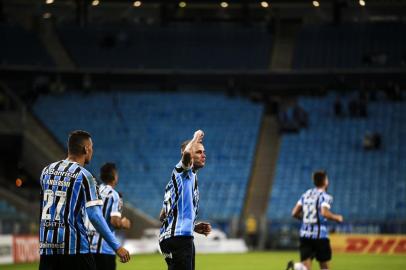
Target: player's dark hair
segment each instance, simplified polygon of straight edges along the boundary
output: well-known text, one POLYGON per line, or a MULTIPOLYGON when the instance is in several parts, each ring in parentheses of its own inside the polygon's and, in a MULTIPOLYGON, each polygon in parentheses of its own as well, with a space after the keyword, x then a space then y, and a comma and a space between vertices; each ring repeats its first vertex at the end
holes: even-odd
POLYGON ((313 177, 313 182, 316 187, 322 187, 324 184, 327 177, 327 175, 326 171, 322 170, 317 171, 313 172, 312 179, 313 177))
POLYGON ((182 151, 182 154, 185 149, 187 145, 191 140, 188 140, 184 141, 181 145, 181 153, 182 151))
POLYGON ((90 133, 87 132, 82 130, 74 130, 76 131, 72 131, 69 135, 68 142, 68 151, 70 154, 77 155, 82 155, 86 154, 85 150, 84 141, 90 139, 91 137, 90 133))
POLYGON ((107 162, 109 163, 105 163, 100 169, 100 177, 102 181, 103 182, 107 184, 112 182, 115 180, 114 175, 115 177, 114 173, 118 171, 117 170, 115 163, 113 163, 107 162))

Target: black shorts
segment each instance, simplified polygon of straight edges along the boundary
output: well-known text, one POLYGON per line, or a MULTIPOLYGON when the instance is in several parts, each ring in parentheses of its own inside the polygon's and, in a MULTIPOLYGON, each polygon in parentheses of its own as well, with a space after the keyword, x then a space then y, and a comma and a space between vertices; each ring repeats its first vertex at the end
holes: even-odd
POLYGON ((97 270, 95 262, 92 254, 85 254, 65 255, 61 255, 41 255, 40 257, 39 270, 74 270, 72 269, 79 270, 97 270))
POLYGON ((116 257, 115 255, 103 254, 93 254, 96 264, 97 270, 115 270, 116 268, 116 257))
POLYGON ((160 243, 160 247, 163 255, 168 266, 168 270, 195 270, 195 249, 193 239, 193 237, 173 237, 168 239, 164 240, 160 243))
POLYGON ((318 239, 300 238, 300 253, 301 261, 304 261, 310 258, 311 259, 316 258, 317 261, 322 262, 326 262, 331 260, 332 256, 332 252, 329 239, 318 239))

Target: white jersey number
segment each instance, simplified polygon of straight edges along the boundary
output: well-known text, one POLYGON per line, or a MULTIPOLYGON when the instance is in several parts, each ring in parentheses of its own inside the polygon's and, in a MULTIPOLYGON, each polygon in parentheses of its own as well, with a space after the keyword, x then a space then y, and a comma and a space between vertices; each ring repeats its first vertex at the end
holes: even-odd
POLYGON ((51 220, 51 214, 49 210, 54 203, 56 202, 56 198, 59 197, 59 198, 55 212, 55 221, 59 221, 60 219, 60 213, 62 208, 65 203, 66 197, 66 192, 64 191, 56 191, 55 193, 51 190, 49 189, 44 191, 44 200, 46 203, 44 207, 43 208, 41 218, 43 220, 51 220))
POLYGON ((309 224, 309 223, 312 224, 317 223, 317 209, 316 200, 312 199, 308 199, 304 201, 303 210, 303 222, 309 224))

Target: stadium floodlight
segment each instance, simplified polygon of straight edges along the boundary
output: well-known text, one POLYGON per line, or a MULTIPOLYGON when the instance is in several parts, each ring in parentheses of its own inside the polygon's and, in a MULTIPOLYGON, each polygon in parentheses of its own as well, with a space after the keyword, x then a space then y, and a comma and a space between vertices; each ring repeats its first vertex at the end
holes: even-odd
POLYGON ((226 2, 224 1, 220 3, 220 5, 222 8, 226 8, 230 5, 226 2))
POLYGON ((133 4, 134 7, 140 7, 142 4, 142 2, 140 1, 134 1, 133 4))
POLYGON ((186 2, 182 1, 180 2, 178 3, 180 4, 178 4, 180 8, 185 8, 187 6, 186 2))
POLYGON ((367 3, 363 0, 359 0, 359 5, 361 6, 365 6, 366 4, 367 3))
POLYGON ((46 0, 45 3, 48 4, 53 4, 54 2, 54 0, 46 0))
POLYGON ((269 3, 267 1, 263 1, 262 0, 261 5, 263 8, 268 8, 269 7, 269 3))
POLYGON ((99 0, 93 0, 92 2, 92 6, 98 6, 100 4, 99 0))
POLYGON ((313 1, 312 3, 314 7, 319 7, 320 5, 319 1, 313 1))

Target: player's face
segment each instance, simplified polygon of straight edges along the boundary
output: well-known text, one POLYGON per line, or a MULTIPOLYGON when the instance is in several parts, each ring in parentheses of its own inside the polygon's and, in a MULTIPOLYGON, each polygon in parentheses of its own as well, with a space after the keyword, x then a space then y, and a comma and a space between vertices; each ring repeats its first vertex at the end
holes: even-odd
POLYGON ((117 171, 114 171, 114 182, 116 186, 118 183, 119 175, 117 171))
POLYGON ((206 153, 203 144, 199 143, 200 144, 196 144, 193 148, 193 166, 195 169, 199 169, 204 167, 205 165, 206 157, 206 153))
POLYGON ((92 158, 93 152, 93 144, 91 138, 88 138, 90 139, 86 141, 85 146, 85 164, 89 164, 92 158))

